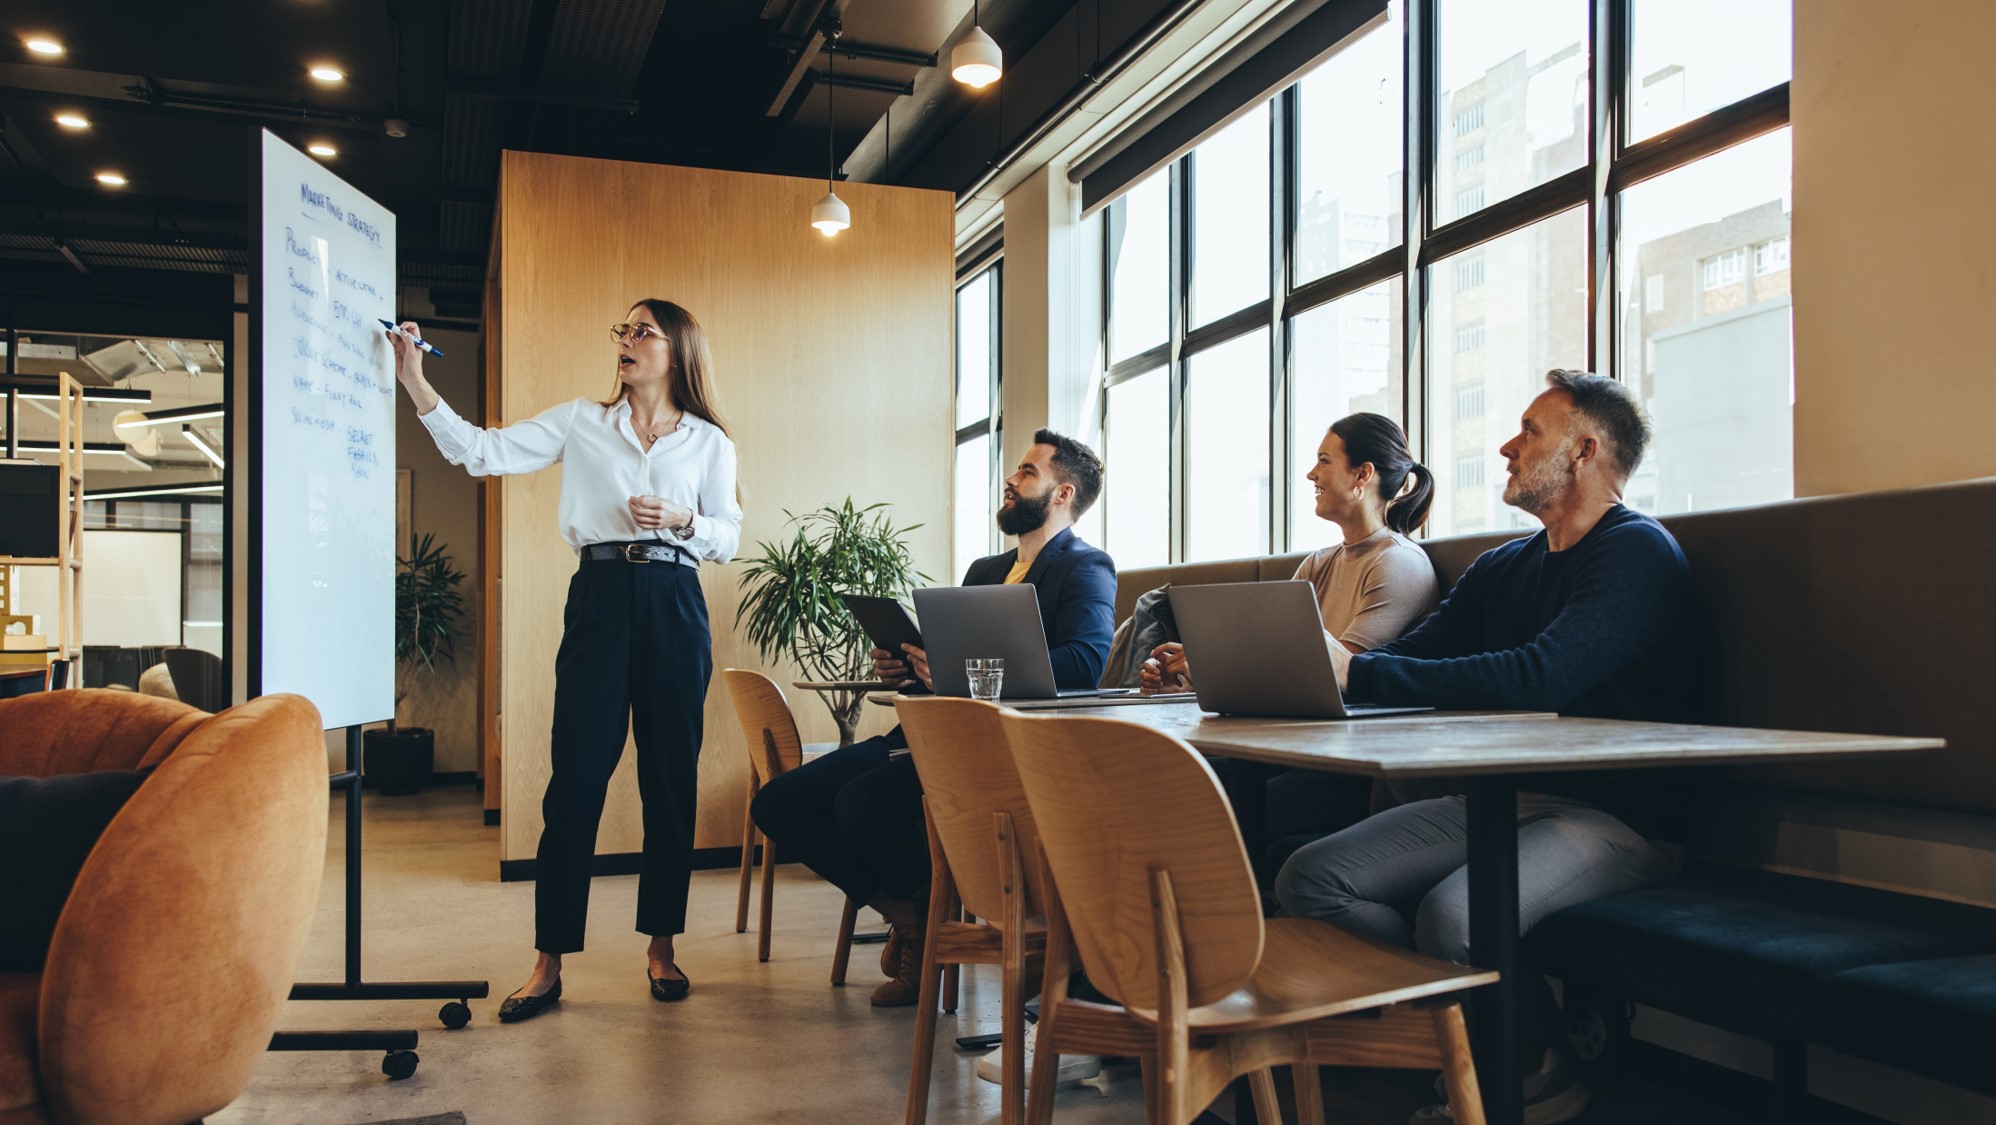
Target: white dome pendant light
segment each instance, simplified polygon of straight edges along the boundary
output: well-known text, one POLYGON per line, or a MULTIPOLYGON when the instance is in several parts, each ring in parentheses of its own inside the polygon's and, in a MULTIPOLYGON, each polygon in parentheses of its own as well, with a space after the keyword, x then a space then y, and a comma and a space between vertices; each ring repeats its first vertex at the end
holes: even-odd
POLYGON ((973 28, 951 51, 952 78, 976 89, 981 89, 997 81, 1002 75, 1002 52, 998 45, 981 27, 978 0, 973 0, 973 28))
POLYGON ((829 238, 850 227, 850 209, 837 195, 834 188, 836 165, 834 150, 836 120, 833 109, 833 71, 836 41, 841 31, 835 23, 829 31, 826 54, 827 68, 827 157, 828 161, 827 194, 811 208, 811 226, 829 238))

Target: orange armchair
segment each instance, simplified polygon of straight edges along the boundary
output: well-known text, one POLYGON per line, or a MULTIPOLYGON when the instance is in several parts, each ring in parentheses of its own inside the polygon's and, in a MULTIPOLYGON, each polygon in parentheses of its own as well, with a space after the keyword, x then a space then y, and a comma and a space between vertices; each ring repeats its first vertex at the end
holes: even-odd
POLYGON ((265 1051, 289 990, 314 912, 323 867, 328 803, 327 768, 319 714, 301 697, 275 694, 212 716, 178 702, 124 692, 85 689, 53 692, 0 703, 0 774, 42 776, 158 766, 97 840, 65 904, 41 974, 0 974, 0 1125, 52 1122, 183 1125, 221 1109, 240 1094, 265 1051), (193 963, 210 969, 192 982, 161 968, 193 963))

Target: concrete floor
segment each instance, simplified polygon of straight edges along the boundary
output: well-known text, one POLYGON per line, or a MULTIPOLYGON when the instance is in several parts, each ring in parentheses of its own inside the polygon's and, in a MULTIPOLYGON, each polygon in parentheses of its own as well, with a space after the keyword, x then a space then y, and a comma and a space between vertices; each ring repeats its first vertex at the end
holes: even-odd
MULTIPOLYGON (((446 1032, 434 1016, 439 1002, 292 1003, 280 1026, 287 1029, 415 1027, 422 1034, 416 1076, 393 1083, 380 1074, 378 1053, 269 1054, 239 1101, 208 1119, 211 1125, 354 1123, 462 1110, 471 1125, 505 1122, 844 1122, 898 1119, 905 1100, 914 1010, 873 1010, 866 999, 878 979, 878 946, 855 946, 848 987, 831 988, 827 979, 841 896, 797 866, 779 867, 772 959, 756 961, 757 933, 734 933, 735 871, 696 872, 688 926, 678 956, 695 985, 689 1000, 666 1006, 650 1000, 644 979, 643 938, 633 932, 636 876, 598 878, 593 886, 587 951, 565 959, 562 1005, 516 1027, 496 1023, 498 999, 517 986, 531 967, 533 884, 497 882, 497 842, 469 788, 398 798, 366 795, 365 814, 364 980, 490 979, 493 998, 474 1002, 470 1027, 446 1032)), ((929 1118, 936 1122, 980 1122, 997 1118, 1000 1091, 973 1076, 975 1057, 956 1053, 948 1037, 997 1030, 997 977, 982 970, 966 973, 962 1010, 943 1019, 929 1118)), ((336 799, 320 910, 300 973, 301 980, 337 980, 343 964, 341 807, 336 799)), ((1142 1121, 1142 1093, 1135 1066, 1106 1071, 1103 1088, 1062 1091, 1055 1113, 1063 1125, 1142 1121)))
MULTIPOLYGON (((498 842, 470 788, 447 788, 412 797, 366 796, 365 812, 364 980, 488 979, 493 998, 474 1002, 470 1027, 446 1032, 435 1018, 439 1002, 292 1003, 279 1026, 287 1030, 416 1028, 421 1062, 415 1077, 394 1083, 379 1073, 379 1053, 269 1054, 238 1102, 208 1119, 211 1125, 340 1125, 462 1111, 469 1125, 521 1122, 876 1122, 900 1119, 905 1101, 914 1011, 871 1009, 866 999, 878 978, 878 946, 855 946, 848 987, 830 988, 828 973, 841 896, 798 866, 779 867, 772 958, 756 961, 757 933, 734 933, 735 870, 696 872, 688 927, 678 954, 695 987, 689 1000, 666 1006, 650 1000, 644 979, 643 938, 633 932, 636 877, 599 877, 593 885, 588 951, 565 959, 562 1006, 520 1026, 497 1024, 495 1009, 531 968, 533 884, 498 882, 498 842)), ((941 1018, 929 1121, 974 1124, 998 1119, 999 1089, 974 1077, 975 1057, 954 1051, 952 1037, 997 1030, 997 970, 966 970, 961 1011, 941 1018)), ((1426 1100, 1429 1074, 1325 1069, 1326 1110, 1339 1125, 1397 1125, 1426 1100)), ((343 966, 343 809, 335 798, 325 883, 299 979, 338 980, 343 966)), ((1065 1088, 1055 1104, 1058 1125, 1143 1122, 1140 1075, 1132 1063, 1106 1069, 1098 1087, 1065 1088)), ((1729 1120, 1702 1108, 1658 1106, 1645 1097, 1626 1115, 1599 1104, 1588 1121, 1729 1120)), ((1224 1097, 1216 1117, 1231 1117, 1224 1097)))

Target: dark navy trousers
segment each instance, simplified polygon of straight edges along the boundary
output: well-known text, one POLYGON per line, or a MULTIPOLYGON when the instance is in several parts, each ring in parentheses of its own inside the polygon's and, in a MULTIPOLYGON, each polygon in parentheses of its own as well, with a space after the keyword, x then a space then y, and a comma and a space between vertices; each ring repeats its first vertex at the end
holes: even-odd
POLYGON ((583 950, 595 841, 609 781, 622 755, 627 735, 634 736, 644 835, 635 929, 651 936, 675 935, 684 931, 693 846, 704 704, 713 665, 707 608, 696 569, 670 561, 634 562, 583 561, 570 583, 557 658, 550 779, 543 803, 544 827, 537 854, 536 949, 555 955, 583 950))

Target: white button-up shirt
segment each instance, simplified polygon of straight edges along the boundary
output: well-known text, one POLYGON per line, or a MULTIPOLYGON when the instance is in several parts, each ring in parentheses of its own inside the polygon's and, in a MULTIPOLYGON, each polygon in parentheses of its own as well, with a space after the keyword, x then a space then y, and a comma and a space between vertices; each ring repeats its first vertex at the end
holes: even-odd
POLYGON ((467 422, 442 401, 421 418, 445 459, 477 476, 531 473, 559 462, 564 464, 558 514, 561 536, 575 551, 596 543, 656 540, 684 549, 683 565, 697 566, 697 558, 725 564, 738 550, 742 512, 736 497, 737 461, 734 443, 718 426, 684 412, 677 431, 658 440, 647 452, 631 424, 628 398, 610 407, 580 398, 548 409, 530 419, 499 429, 482 429, 467 422), (628 497, 652 494, 694 510, 692 538, 681 540, 675 532, 639 530, 629 510, 628 497))

